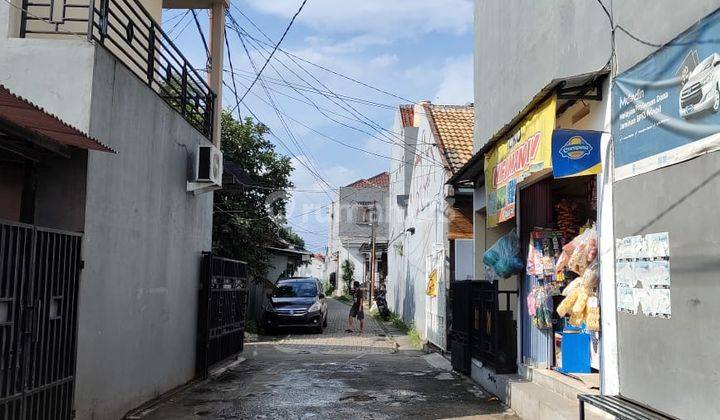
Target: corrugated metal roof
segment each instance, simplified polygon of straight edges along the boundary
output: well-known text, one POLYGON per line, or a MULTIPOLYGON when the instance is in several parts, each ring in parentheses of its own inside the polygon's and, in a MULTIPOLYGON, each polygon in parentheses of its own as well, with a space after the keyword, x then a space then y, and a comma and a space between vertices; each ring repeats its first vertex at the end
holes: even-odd
POLYGON ((531 100, 516 116, 493 135, 445 184, 456 185, 467 182, 472 182, 474 178, 481 175, 484 169, 484 156, 486 152, 494 146, 496 142, 506 135, 530 112, 541 102, 546 99, 549 95, 553 94, 558 86, 567 83, 574 85, 585 83, 590 80, 605 76, 609 71, 606 67, 596 71, 582 74, 570 77, 561 78, 552 80, 535 95, 531 100))
POLYGON ((114 150, 66 123, 59 118, 47 112, 43 109, 27 100, 14 94, 4 86, 0 84, 0 122, 7 124, 29 134, 64 145, 85 149, 116 153, 114 150))

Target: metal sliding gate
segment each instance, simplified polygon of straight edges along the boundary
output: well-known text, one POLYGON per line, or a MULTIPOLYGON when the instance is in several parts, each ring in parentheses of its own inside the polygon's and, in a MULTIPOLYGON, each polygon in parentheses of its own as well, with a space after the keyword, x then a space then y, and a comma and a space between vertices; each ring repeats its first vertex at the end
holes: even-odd
POLYGON ((243 350, 247 301, 248 295, 248 276, 247 263, 215 256, 210 253, 204 253, 201 270, 198 322, 198 342, 196 368, 197 376, 206 378, 210 367, 237 354, 243 350))
POLYGON ((77 306, 79 279, 81 268, 81 234, 40 228, 36 226, 0 221, 0 419, 72 419, 74 381, 76 361, 77 318, 77 306))

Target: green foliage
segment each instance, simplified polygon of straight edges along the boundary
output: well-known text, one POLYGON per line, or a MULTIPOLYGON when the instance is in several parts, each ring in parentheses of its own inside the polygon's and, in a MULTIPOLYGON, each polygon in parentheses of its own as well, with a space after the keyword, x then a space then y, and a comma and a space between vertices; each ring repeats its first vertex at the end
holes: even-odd
POLYGON ((354 276, 354 266, 353 262, 348 259, 346 259, 342 264, 341 268, 342 272, 342 279, 346 286, 346 292, 351 290, 352 283, 354 276))
POLYGON ((329 282, 326 282, 324 286, 324 294, 327 296, 331 296, 334 291, 335 291, 335 287, 329 282))
POLYGON ((414 326, 411 326, 407 333, 411 346, 412 346, 418 349, 422 349, 423 341, 418 330, 414 326))
POLYGON ((239 166, 249 175, 250 181, 240 192, 220 190, 214 194, 213 243, 213 251, 221 256, 242 260, 248 263, 250 275, 255 281, 262 281, 268 269, 268 254, 264 248, 281 238, 301 248, 305 243, 288 227, 280 226, 272 219, 280 219, 284 217, 289 196, 283 192, 293 187, 290 177, 293 169, 290 159, 277 153, 272 143, 265 138, 268 128, 262 124, 256 123, 250 118, 240 121, 236 120, 225 110, 222 116, 222 133, 221 146, 225 161, 231 161, 239 166))

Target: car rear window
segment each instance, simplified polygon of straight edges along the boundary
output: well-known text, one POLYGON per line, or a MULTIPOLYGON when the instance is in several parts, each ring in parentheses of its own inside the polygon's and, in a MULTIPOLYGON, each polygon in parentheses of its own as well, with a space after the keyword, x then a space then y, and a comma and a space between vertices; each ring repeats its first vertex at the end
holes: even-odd
POLYGON ((274 297, 315 297, 317 294, 317 287, 315 282, 309 281, 307 282, 282 282, 277 284, 273 294, 274 297))

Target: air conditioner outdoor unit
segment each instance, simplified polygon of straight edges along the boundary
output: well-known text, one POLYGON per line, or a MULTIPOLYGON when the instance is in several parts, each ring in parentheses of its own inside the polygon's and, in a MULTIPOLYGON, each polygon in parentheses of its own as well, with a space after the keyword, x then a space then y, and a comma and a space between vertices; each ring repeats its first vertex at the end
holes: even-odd
POLYGON ((223 166, 223 159, 222 152, 216 147, 212 145, 199 145, 196 149, 192 157, 192 162, 190 178, 187 184, 187 190, 198 194, 222 188, 223 166))

